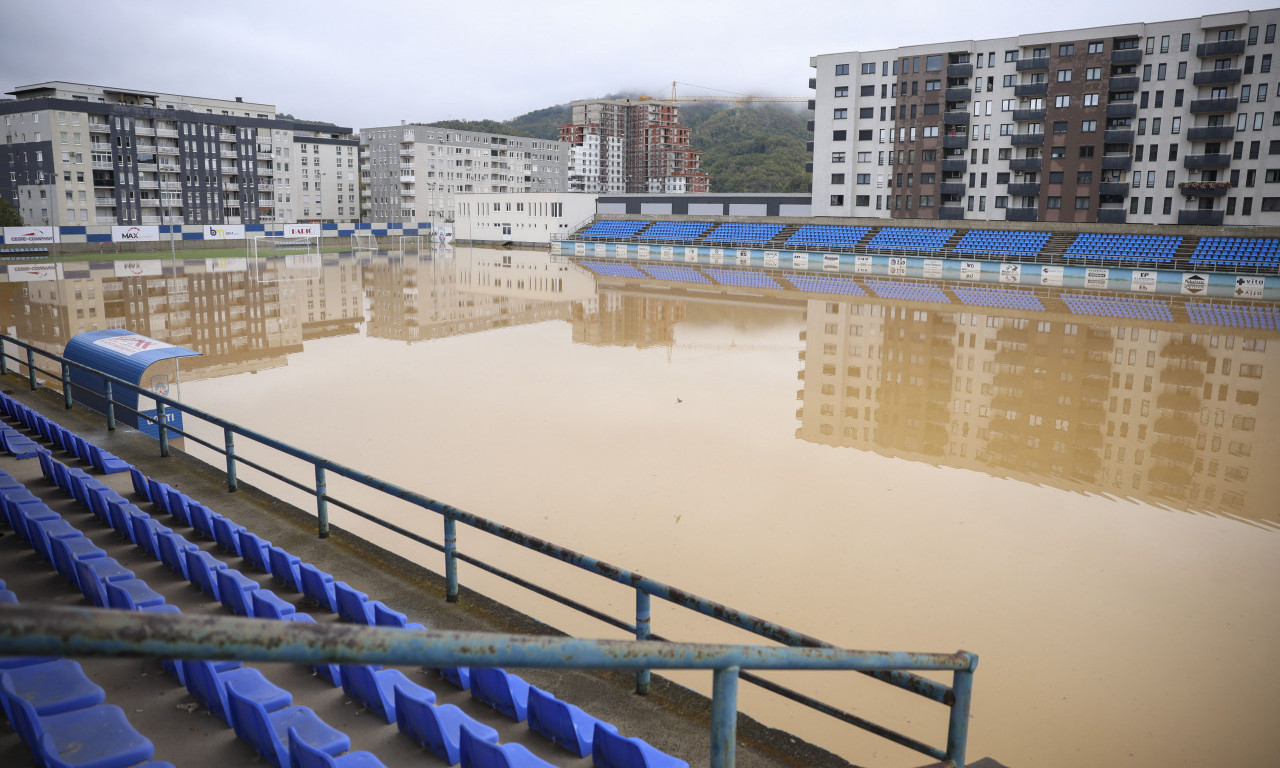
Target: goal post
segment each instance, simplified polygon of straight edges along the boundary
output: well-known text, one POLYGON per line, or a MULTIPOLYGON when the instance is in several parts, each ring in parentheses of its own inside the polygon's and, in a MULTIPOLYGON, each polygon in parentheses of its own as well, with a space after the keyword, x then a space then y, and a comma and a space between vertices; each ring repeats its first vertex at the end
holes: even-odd
POLYGON ((259 235, 246 240, 247 260, 251 271, 259 282, 268 282, 277 280, 278 270, 282 268, 289 269, 319 269, 321 265, 321 238, 319 234, 312 235, 259 235))
POLYGON ((358 231, 351 235, 351 248, 354 253, 375 253, 379 250, 376 236, 367 231, 362 232, 358 231))
POLYGON ((399 249, 401 253, 405 253, 411 250, 417 252, 421 250, 423 237, 419 235, 403 235, 399 237, 399 249))

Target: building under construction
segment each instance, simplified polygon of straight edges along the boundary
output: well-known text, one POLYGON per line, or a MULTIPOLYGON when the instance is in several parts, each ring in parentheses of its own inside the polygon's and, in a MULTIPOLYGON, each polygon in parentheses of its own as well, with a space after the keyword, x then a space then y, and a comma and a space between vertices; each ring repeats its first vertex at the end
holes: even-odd
POLYGON ((560 139, 572 145, 570 168, 570 190, 575 191, 606 193, 704 193, 710 191, 710 177, 700 169, 701 152, 691 149, 689 129, 679 123, 677 104, 667 101, 627 99, 597 99, 572 102, 572 123, 560 127, 560 139))

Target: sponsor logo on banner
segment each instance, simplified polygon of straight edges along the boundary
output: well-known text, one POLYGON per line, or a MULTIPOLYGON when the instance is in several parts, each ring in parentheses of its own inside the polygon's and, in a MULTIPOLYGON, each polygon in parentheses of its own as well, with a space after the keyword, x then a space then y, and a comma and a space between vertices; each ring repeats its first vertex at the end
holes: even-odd
POLYGON ((1106 288, 1109 280, 1109 269, 1088 267, 1085 271, 1085 287, 1092 288, 1106 288))
POLYGON ((722 265, 724 261, 724 252, 722 248, 710 248, 709 259, 710 263, 714 265, 722 265))
POLYGON ((1157 275, 1155 271, 1136 270, 1131 273, 1131 290, 1138 292, 1154 292, 1156 287, 1157 275))
POLYGON ((1247 298, 1262 298, 1265 284, 1265 279, 1262 277, 1244 276, 1236 277, 1234 295, 1238 297, 1247 298))
POLYGON ((738 249, 736 253, 736 262, 738 266, 750 266, 750 251, 745 249, 738 249))
POLYGON ((923 260, 922 273, 925 278, 940 278, 943 273, 943 261, 939 259, 927 259, 923 260))
POLYGON ((637 245, 637 255, 638 259, 649 260, 650 246, 645 244, 637 245))
POLYGON ((809 253, 793 252, 792 257, 792 269, 807 270, 809 265, 809 253))
POLYGON ((907 259, 904 257, 890 257, 888 261, 888 274, 894 276, 906 276, 907 259))
POLYGON ((961 278, 965 280, 976 280, 980 279, 981 267, 981 263, 976 261, 962 261, 960 266, 961 272, 961 278))
POLYGON ((621 258, 626 257, 629 251, 629 247, 628 244, 622 243, 618 243, 614 245, 615 257, 621 258))
POLYGON ((167 397, 169 393, 169 380, 167 375, 163 374, 156 374, 151 377, 151 381, 149 387, 152 392, 163 397, 167 397))
POLYGON ((605 257, 607 254, 607 244, 603 243, 596 243, 594 247, 595 255, 598 257, 605 257))
POLYGON ((41 263, 37 264, 9 264, 7 269, 10 282, 27 282, 50 281, 58 278, 61 271, 58 265, 53 263, 41 263))
POLYGON ((321 235, 321 229, 320 225, 314 224, 291 224, 284 227, 284 234, 288 237, 313 237, 321 235))
POLYGON ((688 246, 684 248, 684 261, 687 263, 697 263, 698 259, 698 248, 695 246, 688 246))
POLYGON ((206 271, 212 273, 242 272, 247 270, 247 259, 242 257, 240 258, 219 258, 205 259, 206 271))
POLYGON ((144 336, 135 334, 130 334, 103 338, 95 340, 93 344, 112 350, 121 355, 130 356, 149 351, 171 348, 173 345, 144 336))
POLYGON ((157 242, 159 238, 159 226, 112 226, 111 237, 112 242, 157 242))
POLYGON ((118 261, 114 262, 114 275, 119 277, 158 276, 162 274, 162 262, 156 259, 146 260, 118 261))
POLYGON ((1021 274, 1021 264, 1002 263, 1000 267, 999 282, 1016 283, 1020 282, 1021 274))
POLYGON ((839 254, 823 254, 823 271, 839 271, 841 260, 839 254))
POLYGON ((1065 269, 1061 266, 1047 265, 1042 267, 1041 274, 1041 285, 1050 286, 1062 286, 1065 269))
POLYGON ((586 255, 586 243, 574 243, 574 254, 579 256, 586 255))
POLYGON ((779 251, 769 251, 767 250, 763 252, 764 266, 771 268, 777 268, 779 263, 779 251))
POLYGON ((204 240, 220 240, 245 239, 245 229, 244 225, 209 225, 204 228, 204 240))
POLYGON ((674 261, 674 246, 661 246, 660 260, 670 262, 674 261))
POLYGON ((1187 294, 1197 294, 1205 292, 1208 286, 1208 282, 1207 278, 1196 273, 1184 273, 1182 281, 1182 293, 1187 294))
POLYGON ((22 244, 51 244, 59 241, 55 227, 3 227, 4 243, 11 245, 22 244))
POLYGON ((873 261, 871 255, 855 255, 854 260, 854 269, 855 273, 870 274, 872 270, 872 265, 873 261))

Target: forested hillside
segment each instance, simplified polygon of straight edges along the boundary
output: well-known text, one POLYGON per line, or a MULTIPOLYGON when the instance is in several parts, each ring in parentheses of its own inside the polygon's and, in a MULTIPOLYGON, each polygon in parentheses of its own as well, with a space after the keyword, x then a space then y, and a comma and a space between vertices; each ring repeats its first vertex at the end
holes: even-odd
MULTIPOLYGON (((691 129, 692 147, 703 152, 702 168, 712 176, 712 191, 726 193, 769 192, 809 192, 811 175, 804 168, 812 158, 805 145, 811 138, 806 128, 807 112, 771 104, 740 105, 726 104, 688 104, 681 107, 680 121, 691 129)), ((571 120, 571 107, 566 104, 544 108, 504 121, 483 120, 479 121, 453 120, 431 123, 440 127, 558 140, 558 128, 571 120)), ((613 94, 606 98, 621 98, 631 94, 613 94)))

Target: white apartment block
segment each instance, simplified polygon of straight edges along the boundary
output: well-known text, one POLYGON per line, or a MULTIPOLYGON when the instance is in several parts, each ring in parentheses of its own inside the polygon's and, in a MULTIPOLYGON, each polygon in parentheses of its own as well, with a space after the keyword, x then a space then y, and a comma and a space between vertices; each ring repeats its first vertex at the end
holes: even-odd
POLYGON ((0 193, 17 207, 27 225, 71 226, 95 224, 258 224, 301 220, 349 222, 359 219, 354 161, 359 142, 348 127, 279 118, 273 105, 52 81, 20 87, 8 93, 14 99, 0 101, 3 145, 0 149, 0 193))
POLYGON ((567 192, 569 148, 563 142, 433 127, 419 124, 402 124, 398 126, 361 129, 363 200, 364 220, 378 222, 455 221, 455 196, 464 193, 567 192))
POLYGON ((1204 225, 1280 225, 1280 69, 1271 69, 1280 52, 1276 39, 1280 9, 1212 14, 1190 19, 1131 24, 823 55, 812 57, 814 98, 813 209, 817 216, 1204 225))

